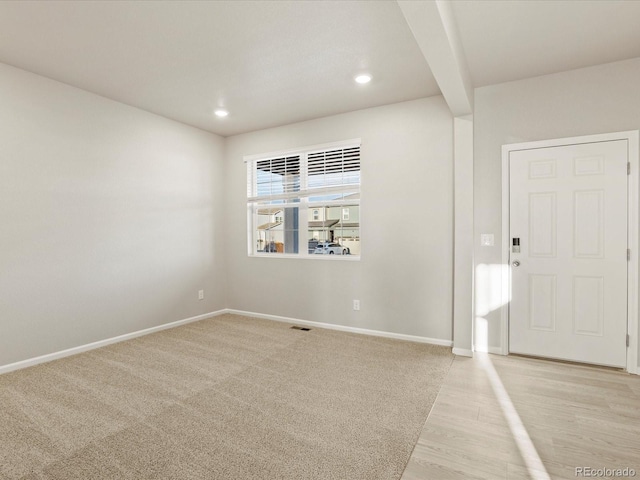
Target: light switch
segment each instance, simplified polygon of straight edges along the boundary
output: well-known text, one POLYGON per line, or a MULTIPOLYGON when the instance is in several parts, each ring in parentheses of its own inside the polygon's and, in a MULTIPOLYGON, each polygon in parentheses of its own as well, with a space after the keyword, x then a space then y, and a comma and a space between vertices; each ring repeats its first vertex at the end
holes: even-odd
POLYGON ((480 236, 480 240, 481 246, 494 246, 494 234, 481 234, 480 236))

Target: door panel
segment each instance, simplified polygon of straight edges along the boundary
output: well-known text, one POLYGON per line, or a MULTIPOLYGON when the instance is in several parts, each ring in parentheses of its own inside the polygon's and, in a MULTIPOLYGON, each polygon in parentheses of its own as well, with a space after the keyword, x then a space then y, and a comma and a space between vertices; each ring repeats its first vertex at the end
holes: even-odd
POLYGON ((621 367, 626 366, 627 295, 627 140, 610 141, 515 151, 510 152, 510 218, 512 299, 509 306, 509 342, 510 352, 621 367))
POLYGON ((529 223, 530 257, 536 257, 556 258, 556 231, 557 217, 556 196, 556 192, 546 192, 542 193, 529 193, 529 223))
POLYGON ((556 321, 556 291, 556 275, 551 275, 529 274, 529 325, 531 330, 555 331, 556 321))

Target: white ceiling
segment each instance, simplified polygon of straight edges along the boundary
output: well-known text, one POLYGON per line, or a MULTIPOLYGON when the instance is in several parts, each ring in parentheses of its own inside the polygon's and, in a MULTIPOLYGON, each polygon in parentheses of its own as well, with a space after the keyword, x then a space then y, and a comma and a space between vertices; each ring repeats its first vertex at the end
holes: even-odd
POLYGON ((621 60, 640 56, 640 0, 456 0, 452 4, 473 84, 477 87, 621 60))
MULTIPOLYGON (((0 1, 0 61, 225 136, 375 106, 439 94, 439 89, 396 1, 277 1, 0 1), (355 85, 352 77, 365 70, 375 77, 368 86, 355 85), (225 119, 218 119, 211 114, 220 105, 232 113, 225 119)), ((457 0, 451 3, 474 86, 479 86, 640 56, 640 1, 588 0, 524 1, 457 0)))
POLYGON ((439 89, 396 3, 387 1, 307 1, 222 1, 200 2, 171 1, 25 2, 0 2, 0 61, 225 136, 359 109, 439 94, 439 89), (366 88, 354 83, 353 76, 362 71, 371 72, 373 80, 366 88), (214 117, 211 112, 218 106, 225 106, 231 113, 224 121, 214 117))

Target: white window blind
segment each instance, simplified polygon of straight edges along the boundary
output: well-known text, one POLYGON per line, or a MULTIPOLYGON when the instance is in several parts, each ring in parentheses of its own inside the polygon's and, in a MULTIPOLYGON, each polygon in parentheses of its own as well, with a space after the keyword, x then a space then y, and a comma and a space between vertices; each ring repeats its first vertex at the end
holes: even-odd
POLYGON ((285 156, 255 161, 247 170, 247 193, 249 198, 254 199, 264 199, 269 200, 286 199, 296 195, 300 190, 301 168, 301 159, 299 155, 293 156, 285 156))
POLYGON ((308 153, 307 159, 308 173, 308 182, 307 184, 309 189, 317 189, 360 184, 360 146, 354 146, 352 147, 313 152, 308 153))
POLYGON ((285 200, 328 192, 341 191, 347 193, 358 192, 360 183, 360 145, 351 145, 344 147, 309 151, 294 155, 286 155, 249 161, 247 171, 247 198, 252 201, 265 201, 285 200))

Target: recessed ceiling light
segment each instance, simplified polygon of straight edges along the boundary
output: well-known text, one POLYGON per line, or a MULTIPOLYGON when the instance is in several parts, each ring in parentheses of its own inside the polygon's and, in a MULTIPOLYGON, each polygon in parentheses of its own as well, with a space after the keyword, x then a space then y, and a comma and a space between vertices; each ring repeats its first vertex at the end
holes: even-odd
POLYGON ((214 113, 215 115, 222 118, 228 116, 229 112, 226 110, 222 109, 218 109, 214 111, 214 113))
POLYGON ((365 84, 370 82, 371 80, 371 76, 367 74, 363 74, 356 77, 355 76, 355 81, 360 84, 365 84))

